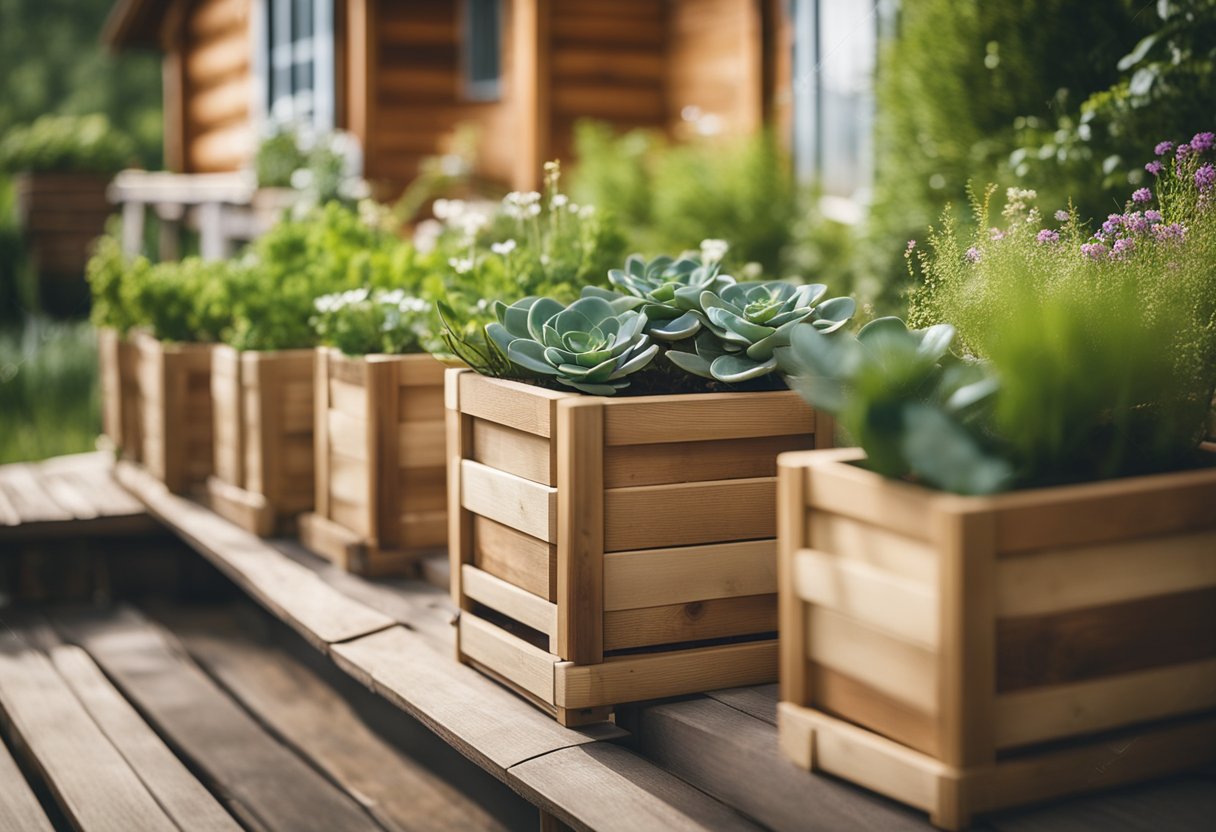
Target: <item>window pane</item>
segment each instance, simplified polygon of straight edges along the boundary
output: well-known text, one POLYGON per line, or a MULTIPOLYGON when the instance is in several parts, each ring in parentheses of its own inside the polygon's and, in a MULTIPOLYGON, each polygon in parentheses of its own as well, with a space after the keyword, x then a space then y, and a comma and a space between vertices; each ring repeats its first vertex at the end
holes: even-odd
POLYGON ((466 79, 466 95, 477 100, 492 100, 498 98, 501 70, 501 19, 500 0, 466 0, 465 15, 465 36, 464 40, 466 79))
POLYGON ((869 187, 872 143, 871 138, 874 105, 873 84, 877 45, 877 17, 875 0, 863 3, 856 0, 820 0, 820 101, 821 179, 826 192, 846 196, 869 187))

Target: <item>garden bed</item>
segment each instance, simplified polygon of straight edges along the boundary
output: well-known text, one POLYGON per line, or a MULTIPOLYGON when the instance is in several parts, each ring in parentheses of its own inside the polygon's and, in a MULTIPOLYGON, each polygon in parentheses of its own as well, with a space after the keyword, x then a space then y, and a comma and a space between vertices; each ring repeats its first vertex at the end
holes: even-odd
POLYGON ((130 338, 110 328, 99 328, 97 332, 103 424, 103 431, 123 458, 138 460, 142 451, 141 418, 139 403, 139 382, 137 372, 139 353, 136 343, 130 338))
POLYGON ((314 512, 301 516, 301 537, 306 546, 350 570, 369 575, 413 571, 420 553, 444 546, 447 531, 443 407, 443 364, 428 355, 346 357, 335 349, 321 348, 316 353, 315 413, 316 495, 314 512))
POLYGON ((781 740, 785 754, 805 768, 835 774, 929 812, 934 824, 955 830, 969 823, 970 815, 1157 776, 1216 759, 1216 499, 1216 467, 1154 476, 1022 491, 984 498, 963 498, 885 479, 856 465, 858 450, 787 455, 781 462, 782 703, 781 740))
POLYGON ((223 345, 213 348, 211 387, 214 412, 215 474, 208 481, 208 497, 216 512, 246 529, 264 536, 288 529, 295 516, 314 507, 314 349, 274 351, 240 351, 223 345))
POLYGON ((141 463, 173 492, 181 493, 203 485, 213 469, 213 423, 210 373, 213 344, 163 342, 144 333, 134 336, 138 354, 138 383, 142 440, 141 463))
POLYGON ((567 725, 604 719, 615 704, 776 679, 775 478, 778 452, 830 444, 831 426, 790 391, 607 398, 565 393, 452 369, 447 380, 450 534, 453 597, 462 609, 458 645, 460 658, 506 683, 567 725))

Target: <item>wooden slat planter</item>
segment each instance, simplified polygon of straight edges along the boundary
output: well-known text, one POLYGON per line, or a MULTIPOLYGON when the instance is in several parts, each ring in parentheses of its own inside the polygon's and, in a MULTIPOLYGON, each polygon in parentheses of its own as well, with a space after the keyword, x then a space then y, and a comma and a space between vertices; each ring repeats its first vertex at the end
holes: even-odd
POLYGON ((855 465, 862 453, 845 449, 786 455, 780 461, 781 669, 780 735, 784 753, 805 768, 837 775, 926 811, 936 825, 957 830, 979 813, 1145 779, 1216 759, 1216 495, 1216 468, 1012 493, 988 498, 960 498, 884 478, 855 465))
POLYGON ((149 471, 175 493, 182 493, 204 484, 213 467, 212 410, 210 380, 212 344, 162 342, 146 334, 135 336, 138 355, 137 371, 142 439, 141 461, 149 471))
POLYGON ((208 498, 216 512, 247 530, 265 536, 288 529, 297 515, 314 507, 314 349, 261 352, 241 351, 223 345, 213 348, 211 384, 214 418, 215 473, 208 481, 208 498))
POLYGON ((134 341, 112 329, 102 327, 98 332, 99 373, 101 385, 103 428, 105 434, 119 451, 122 458, 138 460, 143 449, 140 427, 139 388, 137 370, 139 353, 134 341))
POLYGON ((300 538, 307 547, 352 571, 364 574, 400 573, 415 570, 419 554, 445 546, 447 531, 443 406, 443 364, 428 355, 348 357, 333 349, 319 348, 315 357, 315 511, 300 517, 300 538))
POLYGON ((565 393, 452 369, 447 380, 451 578, 453 597, 462 609, 457 649, 460 659, 501 680, 567 725, 603 720, 617 704, 774 680, 776 671, 775 462, 778 452, 830 444, 831 427, 791 392, 604 398, 565 393))

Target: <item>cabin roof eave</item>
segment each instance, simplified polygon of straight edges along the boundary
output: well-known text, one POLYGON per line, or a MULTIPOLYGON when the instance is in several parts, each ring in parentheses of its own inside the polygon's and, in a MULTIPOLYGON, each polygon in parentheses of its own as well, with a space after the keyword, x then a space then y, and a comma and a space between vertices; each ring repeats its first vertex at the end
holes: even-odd
POLYGON ((114 51, 129 49, 160 49, 159 31, 161 22, 168 10, 170 3, 166 0, 116 0, 103 26, 101 34, 101 42, 114 51))

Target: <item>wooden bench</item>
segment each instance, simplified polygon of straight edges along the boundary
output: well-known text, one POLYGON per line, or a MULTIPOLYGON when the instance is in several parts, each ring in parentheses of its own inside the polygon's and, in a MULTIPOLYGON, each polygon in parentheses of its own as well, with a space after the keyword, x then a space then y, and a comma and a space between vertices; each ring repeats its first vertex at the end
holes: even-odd
MULTIPOLYGON (((775 685, 741 689, 623 708, 618 725, 568 730, 483 676, 453 661, 455 611, 447 594, 425 583, 401 579, 366 580, 338 569, 302 549, 294 540, 264 541, 243 532, 192 501, 170 494, 136 468, 121 465, 116 476, 156 515, 249 594, 355 678, 413 716, 470 759, 542 809, 547 824, 559 823, 580 829, 718 829, 766 827, 780 830, 931 829, 923 815, 832 778, 807 775, 777 754, 775 685)), ((1165 782, 987 818, 973 828, 982 830, 1153 829, 1199 829, 1216 811, 1216 771, 1208 770, 1165 782)))

